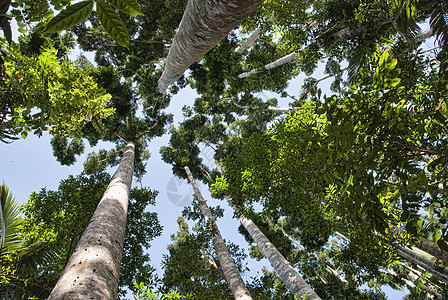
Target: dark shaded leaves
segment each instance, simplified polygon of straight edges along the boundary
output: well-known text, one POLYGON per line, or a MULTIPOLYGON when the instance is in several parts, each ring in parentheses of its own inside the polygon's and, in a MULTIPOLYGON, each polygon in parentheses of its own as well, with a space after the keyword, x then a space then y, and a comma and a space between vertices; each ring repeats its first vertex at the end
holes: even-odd
POLYGON ((72 27, 86 20, 91 13, 93 8, 93 1, 88 0, 69 6, 50 21, 45 31, 47 33, 55 33, 72 27))

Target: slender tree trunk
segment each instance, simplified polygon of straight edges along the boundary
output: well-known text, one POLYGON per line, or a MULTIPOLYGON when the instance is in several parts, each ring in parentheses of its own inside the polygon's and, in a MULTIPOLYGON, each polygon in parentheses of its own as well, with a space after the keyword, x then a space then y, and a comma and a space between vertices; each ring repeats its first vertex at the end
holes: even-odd
POLYGON ((188 166, 185 166, 184 168, 198 200, 200 208, 204 217, 206 224, 211 225, 214 231, 214 234, 212 240, 214 247, 220 263, 226 279, 233 294, 235 299, 242 300, 251 300, 252 298, 239 273, 229 253, 224 241, 217 227, 211 212, 200 192, 195 180, 188 166))
MULTIPOLYGON (((306 300, 321 299, 295 270, 291 265, 255 224, 254 222, 242 216, 240 218, 240 222, 249 233, 270 263, 271 265, 287 287, 298 299, 302 299, 307 294, 306 300)), ((235 209, 235 208, 228 197, 227 199, 230 205, 235 209)))
MULTIPOLYGON (((438 259, 444 262, 444 263, 448 264, 448 253, 440 249, 440 247, 436 244, 424 238, 420 237, 418 237, 418 241, 414 246, 424 251, 437 259, 438 259)), ((405 229, 401 228, 399 228, 396 226, 391 226, 391 229, 398 234, 400 233, 404 234, 406 233, 405 229)))
POLYGON ((189 0, 178 30, 169 51, 165 64, 165 69, 158 83, 159 92, 164 94, 167 88, 181 76, 189 66, 201 58, 206 53, 222 40, 227 34, 239 24, 249 15, 256 10, 263 0, 189 0))
MULTIPOLYGON (((298 53, 290 53, 280 58, 275 61, 265 65, 264 67, 257 69, 253 69, 247 72, 242 73, 238 75, 238 78, 242 79, 261 72, 265 70, 270 70, 275 68, 286 64, 291 63, 296 59, 300 57, 298 53)), ((350 35, 352 30, 348 28, 346 28, 332 34, 332 37, 338 40, 341 40, 345 38, 350 35)), ((432 31, 430 30, 417 36, 414 40, 417 43, 425 40, 432 35, 432 31)), ((308 49, 309 45, 308 45, 301 48, 300 52, 304 51, 308 49)), ((319 48, 323 48, 323 44, 318 42, 317 44, 319 48)))
POLYGON ((448 283, 448 268, 444 267, 425 257, 405 247, 401 246, 396 246, 397 253, 404 258, 415 265, 419 266, 423 269, 436 277, 443 282, 448 283))
MULTIPOLYGON (((281 114, 284 113, 288 113, 292 111, 297 111, 303 108, 301 107, 282 107, 268 106, 267 110, 273 111, 273 112, 281 114)), ((253 107, 249 106, 242 106, 234 102, 234 105, 239 108, 242 109, 261 109, 260 107, 256 106, 253 107)))
MULTIPOLYGON (((262 29, 261 27, 257 27, 242 44, 238 46, 235 50, 236 53, 241 53, 245 50, 252 46, 259 37, 261 34, 262 29)), ((275 16, 276 15, 272 14, 267 21, 268 21, 268 23, 272 22, 275 20, 275 16)))
POLYGON ((135 142, 128 142, 124 150, 121 162, 114 175, 108 187, 100 201, 89 223, 54 289, 48 300, 65 299, 100 299, 115 300, 117 297, 120 269, 126 225, 128 202, 134 167, 135 142))

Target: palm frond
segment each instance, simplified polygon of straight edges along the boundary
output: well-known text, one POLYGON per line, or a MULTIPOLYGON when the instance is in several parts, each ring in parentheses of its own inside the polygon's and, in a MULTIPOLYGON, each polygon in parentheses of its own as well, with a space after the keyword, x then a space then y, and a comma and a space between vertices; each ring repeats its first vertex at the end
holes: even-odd
POLYGON ((19 228, 22 222, 22 220, 19 215, 20 211, 18 206, 6 185, 2 184, 0 187, 0 256, 7 253, 10 253, 20 248, 22 243, 22 237, 19 231, 19 228))
POLYGON ((26 276, 36 270, 39 265, 49 264, 59 256, 60 252, 54 249, 48 249, 46 245, 39 241, 34 242, 28 242, 18 253, 16 259, 15 257, 16 275, 19 277, 26 278, 26 276))
POLYGON ((445 3, 441 3, 435 7, 431 16, 430 21, 430 26, 433 31, 433 33, 436 37, 438 43, 442 50, 439 54, 440 56, 448 53, 448 5, 445 3))

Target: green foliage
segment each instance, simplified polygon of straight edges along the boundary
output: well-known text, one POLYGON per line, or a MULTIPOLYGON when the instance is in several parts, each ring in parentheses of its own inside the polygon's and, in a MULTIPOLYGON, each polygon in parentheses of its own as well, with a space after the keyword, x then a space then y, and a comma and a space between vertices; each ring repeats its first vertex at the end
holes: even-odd
POLYGON ((56 17, 52 18, 46 27, 45 32, 50 33, 54 33, 62 31, 72 27, 79 23, 84 22, 88 17, 91 13, 93 8, 94 2, 91 0, 83 1, 70 6, 66 9, 60 12, 56 17))
MULTIPOLYGON (((57 191, 42 190, 38 193, 33 193, 28 202, 23 208, 24 220, 22 232, 27 240, 37 240, 45 250, 57 250, 57 255, 53 256, 51 260, 42 261, 36 264, 25 273, 20 273, 20 279, 28 284, 35 286, 41 286, 44 290, 43 294, 35 295, 44 298, 57 281, 66 263, 90 219, 110 180, 110 176, 105 173, 97 173, 89 176, 82 174, 76 177, 71 176, 67 179, 62 181, 57 191)), ((133 282, 140 281, 150 282, 155 270, 149 263, 149 256, 146 252, 150 245, 150 241, 160 234, 162 229, 157 218, 157 214, 147 210, 148 205, 154 205, 157 193, 147 189, 131 189, 126 236, 122 261, 123 265, 120 280, 120 294, 125 295, 126 289, 134 289, 133 282)), ((38 252, 35 247, 33 251, 38 252)))
POLYGON ((125 25, 119 16, 111 6, 104 2, 98 0, 97 5, 97 11, 98 19, 105 29, 114 40, 119 44, 124 47, 129 48, 129 34, 126 29, 125 25))
POLYGON ((109 0, 106 2, 108 2, 117 9, 125 13, 132 15, 143 15, 143 14, 137 1, 135 0, 109 0))
POLYGON ((185 296, 183 296, 176 291, 170 291, 169 293, 163 294, 154 292, 149 288, 142 282, 138 283, 140 284, 134 283, 134 285, 137 290, 138 291, 134 294, 134 298, 137 300, 157 300, 178 299, 194 299, 192 294, 188 294, 185 296))
MULTIPOLYGON (((192 234, 189 230, 187 223, 183 217, 178 217, 179 230, 176 235, 171 236, 173 243, 168 246, 169 253, 165 255, 162 263, 164 268, 163 285, 162 292, 167 292, 173 290, 185 295, 189 295, 195 299, 227 299, 231 297, 229 286, 226 282, 211 242, 211 235, 204 224, 196 225, 192 234)), ((230 246, 229 251, 235 253, 235 248, 230 246)))
POLYGON ((110 99, 110 95, 105 93, 104 89, 100 88, 92 77, 86 74, 86 70, 78 68, 68 62, 59 62, 56 48, 46 45, 37 57, 27 57, 20 54, 17 48, 9 47, 10 51, 7 54, 4 65, 5 75, 3 83, 1 119, 3 120, 0 129, 0 137, 2 141, 20 134, 24 139, 30 131, 39 136, 46 130, 53 134, 76 134, 85 124, 92 122, 92 126, 97 126, 99 120, 111 114, 114 110, 106 107, 110 99))
POLYGON ((19 249, 22 244, 23 240, 20 234, 19 230, 22 223, 22 220, 19 215, 19 209, 12 195, 6 185, 3 183, 0 187, 0 254, 0 258, 19 249))

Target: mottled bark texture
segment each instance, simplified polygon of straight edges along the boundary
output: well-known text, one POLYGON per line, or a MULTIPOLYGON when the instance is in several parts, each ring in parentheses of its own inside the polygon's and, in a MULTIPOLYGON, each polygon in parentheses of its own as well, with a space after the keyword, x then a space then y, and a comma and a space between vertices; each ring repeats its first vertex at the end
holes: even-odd
POLYGON ((65 299, 100 299, 115 300, 117 297, 120 269, 126 225, 128 202, 134 167, 135 146, 134 142, 129 142, 124 150, 121 162, 94 213, 77 246, 48 300, 65 299))
POLYGON ((418 238, 419 242, 415 244, 415 248, 416 247, 424 251, 438 259, 442 260, 444 263, 448 264, 448 253, 440 249, 440 247, 436 244, 430 241, 423 238, 418 238))
POLYGON ((241 216, 240 221, 261 250, 288 289, 299 299, 304 299, 304 296, 307 295, 306 299, 309 300, 321 299, 295 270, 277 249, 262 232, 253 221, 241 216))
POLYGON ((164 94, 169 85, 175 82, 185 71, 189 66, 198 60, 206 53, 222 40, 227 34, 239 24, 249 15, 256 10, 263 0, 189 0, 175 37, 169 51, 165 64, 165 69, 158 83, 159 92, 164 94))
POLYGON ((222 237, 217 227, 211 212, 200 192, 197 184, 188 166, 183 167, 193 188, 195 196, 197 197, 201 211, 207 224, 213 228, 214 234, 212 240, 213 244, 226 280, 235 299, 242 300, 251 300, 252 298, 234 263, 222 237))

